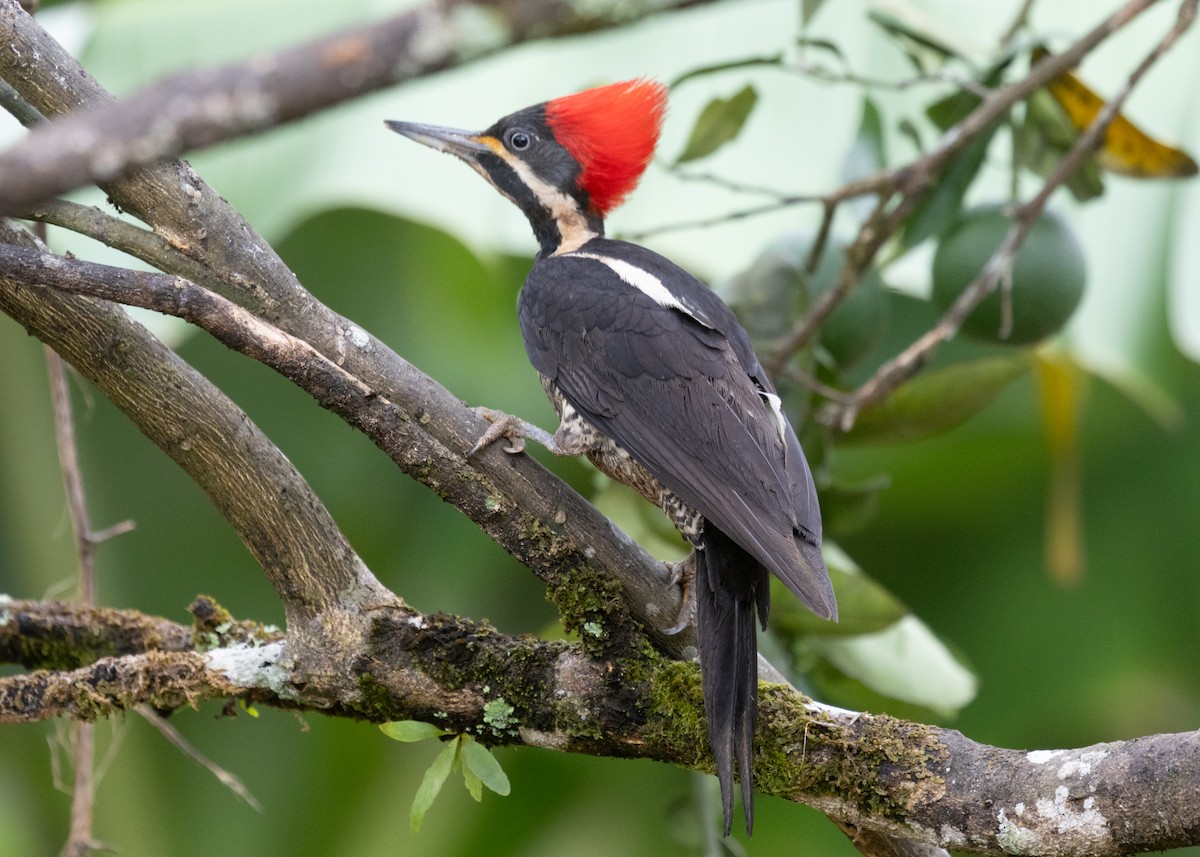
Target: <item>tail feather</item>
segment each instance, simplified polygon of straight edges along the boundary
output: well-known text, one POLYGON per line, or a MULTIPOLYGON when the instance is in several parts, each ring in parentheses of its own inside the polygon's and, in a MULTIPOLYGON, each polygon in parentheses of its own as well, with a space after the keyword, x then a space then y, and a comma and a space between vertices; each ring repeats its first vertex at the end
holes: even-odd
POLYGON ((710 523, 705 528, 696 557, 696 604, 702 686, 710 742, 721 790, 725 833, 728 837, 732 825, 734 764, 740 780, 747 834, 753 831, 753 741, 757 711, 757 660, 756 613, 765 621, 768 598, 767 572, 757 561, 710 523))

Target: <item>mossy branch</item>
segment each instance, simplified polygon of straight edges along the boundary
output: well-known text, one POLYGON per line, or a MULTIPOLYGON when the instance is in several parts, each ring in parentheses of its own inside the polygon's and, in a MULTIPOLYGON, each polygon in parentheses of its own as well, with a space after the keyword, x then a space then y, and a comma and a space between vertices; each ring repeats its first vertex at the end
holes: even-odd
MULTIPOLYGON (((348 667, 335 676, 296 660, 286 641, 226 645, 207 651, 149 651, 103 658, 83 667, 0 679, 0 722, 31 721, 51 716, 108 717, 143 703, 165 710, 225 698, 380 722, 410 718, 431 722, 450 732, 468 732, 487 744, 519 745, 600 756, 649 758, 699 771, 710 771, 697 667, 667 659, 647 647, 616 660, 592 656, 584 645, 505 635, 486 625, 443 615, 422 615, 396 601, 363 611, 358 642, 338 658, 348 667)), ((1154 736, 1070 750, 1016 751, 981 745, 952 730, 820 707, 787 686, 763 683, 756 745, 756 782, 760 791, 817 807, 851 830, 871 831, 914 842, 985 854, 1116 855, 1200 844, 1200 732, 1154 736)), ((112 626, 157 627, 163 621, 128 614, 112 626)), ((63 605, 25 602, 26 614, 59 615, 63 605)))

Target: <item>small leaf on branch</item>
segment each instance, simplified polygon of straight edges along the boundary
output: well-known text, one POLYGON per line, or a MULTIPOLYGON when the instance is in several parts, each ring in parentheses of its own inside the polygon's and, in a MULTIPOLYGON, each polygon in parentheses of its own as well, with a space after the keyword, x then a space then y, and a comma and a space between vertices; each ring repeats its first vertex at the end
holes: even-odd
POLYGON ((433 803, 454 766, 458 755, 460 744, 459 738, 447 743, 426 772, 414 798, 410 813, 410 829, 414 834, 418 832, 426 813, 433 803))
MULTIPOLYGON (((864 97, 860 124, 856 137, 843 159, 841 172, 843 182, 848 183, 875 175, 881 171, 886 163, 886 153, 882 118, 878 107, 871 97, 864 97)), ((868 205, 875 204, 870 200, 862 200, 868 205)))
POLYGON ((752 85, 748 85, 728 99, 716 98, 708 103, 698 118, 683 152, 679 156, 676 163, 681 164, 708 156, 736 138, 742 129, 757 101, 757 93, 752 85))
POLYGON ((381 724, 379 728, 388 737, 401 742, 417 742, 443 736, 449 734, 430 723, 410 720, 408 721, 398 721, 381 724))
POLYGON ((464 775, 469 771, 493 792, 503 796, 508 795, 511 789, 510 782, 500 765, 491 752, 469 735, 463 735, 462 756, 464 775))

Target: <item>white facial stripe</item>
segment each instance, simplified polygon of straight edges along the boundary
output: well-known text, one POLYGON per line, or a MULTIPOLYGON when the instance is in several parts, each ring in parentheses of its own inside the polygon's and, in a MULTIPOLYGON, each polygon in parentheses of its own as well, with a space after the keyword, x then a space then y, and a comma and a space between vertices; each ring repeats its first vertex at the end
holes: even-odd
POLYGON ((598 235, 589 227, 586 218, 574 199, 538 177, 527 164, 515 157, 498 141, 489 138, 479 138, 499 157, 505 161, 548 211, 556 222, 562 240, 555 255, 573 251, 598 235))
POLYGON ((786 443, 786 419, 783 414, 781 406, 781 400, 779 396, 775 394, 761 391, 760 394, 769 406, 781 441, 786 443))
POLYGON ((691 317, 706 327, 712 327, 702 313, 684 304, 673 295, 656 276, 623 260, 589 253, 571 253, 575 257, 595 260, 607 266, 616 273, 621 280, 637 289, 665 308, 675 309, 691 317))

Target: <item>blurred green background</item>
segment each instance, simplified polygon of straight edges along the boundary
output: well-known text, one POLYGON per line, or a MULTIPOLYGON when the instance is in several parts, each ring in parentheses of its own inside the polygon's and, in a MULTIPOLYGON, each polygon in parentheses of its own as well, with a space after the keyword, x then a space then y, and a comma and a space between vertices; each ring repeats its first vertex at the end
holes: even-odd
MULTIPOLYGON (((1082 576, 1066 585, 1046 568, 1047 514, 1052 465, 1037 374, 1021 376, 966 426, 907 445, 839 447, 821 465, 826 477, 843 486, 887 476, 876 512, 861 526, 830 520, 830 534, 863 570, 894 593, 979 676, 976 700, 947 722, 978 741, 1009 747, 1072 747, 1200 726, 1200 526, 1200 376, 1191 345, 1197 191, 1192 185, 1147 185, 1113 179, 1105 197, 1081 210, 1057 197, 1084 241, 1092 274, 1088 296, 1061 349, 1079 364, 1082 576)), ((618 33, 519 49, 497 60, 379 95, 257 139, 196 156, 196 168, 260 228, 317 298, 366 327, 467 402, 504 408, 548 426, 553 418, 521 345, 513 304, 534 247, 522 218, 467 170, 383 132, 383 117, 482 126, 506 111, 589 84, 644 73, 669 79, 696 65, 789 47, 802 4, 764 0, 672 15, 618 33)), ((228 719, 215 703, 171 717, 194 746, 239 776, 266 809, 260 816, 133 715, 97 728, 104 771, 97 795, 96 835, 128 854, 208 855, 237 849, 311 855, 694 854, 697 805, 713 818, 712 782, 663 765, 498 749, 514 793, 476 803, 451 779, 416 837, 408 831, 408 806, 436 747, 389 742, 372 726, 265 710, 228 719)), ((371 444, 269 370, 168 323, 162 333, 247 411, 307 477, 376 576, 417 607, 486 619, 510 633, 542 632, 555 622, 538 581, 451 508, 401 474, 371 444)), ((197 593, 210 593, 239 617, 282 623, 282 610, 253 561, 199 491, 95 391, 77 383, 75 401, 92 519, 97 528, 133 518, 138 529, 100 548, 102 602, 187 622, 186 606, 197 593)), ((101 81, 121 95, 175 68, 228 61, 382 14, 392 3, 297 4, 113 0, 55 8, 46 19, 101 81)), ((72 592, 74 556, 55 453, 42 347, 9 319, 0 322, 0 591, 21 598, 66 597, 72 592)), ((748 182, 806 191, 832 188, 860 121, 861 91, 777 74, 753 78, 762 100, 742 139, 705 164, 748 182)), ((61 725, 45 724, 0 729, 0 855, 54 854, 65 837, 70 799, 54 780, 71 781, 61 725)), ((645 241, 717 283, 744 269, 781 232, 811 228, 816 211, 791 209, 767 218, 663 234, 645 241)), ((1150 78, 1133 109, 1155 131, 1200 145, 1196 32, 1150 78)), ((683 182, 657 166, 613 227, 629 232, 747 205, 744 195, 683 182)), ((818 812, 762 797, 749 854, 852 854, 850 843, 818 812)), ((813 19, 812 37, 835 38, 852 68, 876 77, 911 77, 903 55, 867 21, 868 3, 832 4, 813 19)), ((917 248, 888 270, 891 327, 858 378, 928 328, 936 314, 918 295, 927 287, 928 248, 917 248)), ((735 92, 747 79, 734 75, 679 89, 662 149, 676 154, 705 99, 735 92)), ((1120 80, 1174 12, 1130 31, 1087 72, 1099 85, 1120 80)), ((945 25, 985 43, 1016 11, 914 3, 945 25)), ((1093 3, 1038 6, 1034 24, 1042 32, 1078 33, 1103 14, 1093 3)), ((938 93, 877 93, 889 124, 938 93)), ((115 255, 54 231, 52 245, 111 263, 115 255)), ((1008 179, 1001 164, 987 166, 974 193, 994 197, 1008 179)), ((550 464, 584 492, 597 484, 578 461, 550 464)), ((939 357, 946 364, 997 351, 957 342, 939 357)), ((913 157, 888 130, 895 158, 913 157)))

